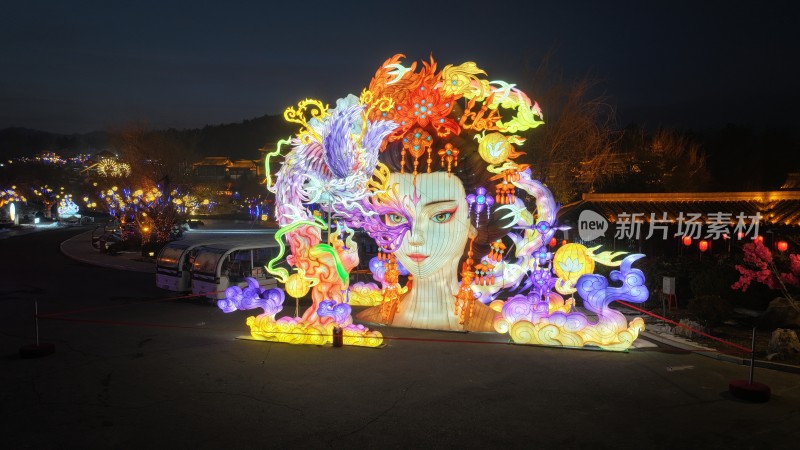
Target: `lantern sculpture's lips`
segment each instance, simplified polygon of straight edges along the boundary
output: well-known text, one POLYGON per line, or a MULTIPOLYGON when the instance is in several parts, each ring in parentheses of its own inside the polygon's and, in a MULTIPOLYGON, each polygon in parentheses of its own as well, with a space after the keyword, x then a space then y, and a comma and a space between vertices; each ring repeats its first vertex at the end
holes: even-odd
POLYGON ((428 255, 418 254, 410 254, 409 253, 408 258, 418 263, 419 263, 428 258, 428 255))

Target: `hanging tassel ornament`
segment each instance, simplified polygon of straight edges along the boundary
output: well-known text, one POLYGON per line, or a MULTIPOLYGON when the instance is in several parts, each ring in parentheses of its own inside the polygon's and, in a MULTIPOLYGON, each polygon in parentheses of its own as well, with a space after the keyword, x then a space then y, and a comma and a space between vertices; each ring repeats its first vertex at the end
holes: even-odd
POLYGON ((468 218, 474 206, 476 217, 475 216, 476 223, 476 229, 479 225, 480 215, 485 209, 487 213, 487 219, 490 217, 492 204, 494 206, 495 201, 491 196, 487 196, 487 190, 480 185, 476 190, 474 194, 467 195, 466 199, 469 206, 468 213, 468 218))
POLYGON ((458 161, 459 150, 452 145, 451 143, 447 143, 444 148, 443 148, 438 151, 438 155, 440 156, 440 163, 443 167, 446 161, 447 167, 448 176, 452 176, 452 168, 453 166, 457 167, 458 161))
POLYGON ((494 284, 495 279, 494 270, 494 265, 492 265, 487 262, 482 262, 475 265, 475 280, 477 285, 485 286, 494 284))
POLYGON ((497 203, 502 204, 509 204, 514 203, 515 199, 515 186, 511 184, 504 180, 502 183, 498 183, 496 187, 496 199, 497 203))
POLYGON ((515 195, 516 188, 513 182, 520 180, 520 171, 529 166, 523 165, 518 168, 506 170, 497 175, 493 176, 490 180, 496 180, 502 178, 503 182, 496 184, 496 199, 498 204, 510 204, 514 203, 516 198, 515 195))
POLYGON ((427 150, 428 156, 427 161, 428 165, 427 169, 427 173, 430 173, 431 171, 431 165, 433 161, 432 156, 432 147, 428 147, 427 150))
MULTIPOLYGON (((401 169, 405 164, 405 152, 408 151, 414 159, 414 165, 413 174, 415 183, 418 172, 419 158, 426 153, 429 153, 428 162, 428 172, 430 172, 430 165, 432 161, 430 155, 432 143, 432 136, 422 128, 416 128, 405 135, 403 139, 403 149, 401 152, 401 169)), ((400 173, 403 173, 402 168, 400 173)))
POLYGON ((400 297, 399 273, 396 258, 392 252, 385 255, 385 266, 386 270, 384 276, 385 287, 383 290, 383 302, 381 308, 381 315, 384 323, 391 324, 398 310, 400 297))
POLYGON ((481 286, 486 285, 485 281, 486 271, 486 267, 484 263, 480 263, 475 265, 475 280, 476 284, 481 286))
POLYGON ((483 270, 485 266, 481 263, 474 265, 475 271, 474 269, 475 277, 475 284, 480 285, 484 285, 484 272, 483 270))
POLYGON ((497 262, 501 261, 504 252, 506 248, 505 244, 499 239, 490 244, 490 252, 487 258, 491 261, 497 262))
POLYGON ((459 324, 463 325, 468 320, 472 317, 474 308, 475 299, 475 295, 470 286, 472 283, 474 274, 470 272, 464 272, 462 275, 462 284, 456 296, 455 307, 455 314, 459 319, 459 324))
POLYGON ((495 280, 494 265, 488 264, 487 262, 486 267, 486 284, 484 285, 493 285, 495 282, 495 280))
POLYGON ((470 241, 468 256, 462 267, 462 280, 460 288, 455 297, 454 309, 454 313, 459 319, 459 324, 463 325, 471 317, 473 313, 475 299, 475 295, 471 287, 475 278, 475 273, 471 270, 473 263, 473 249, 474 237, 470 241))

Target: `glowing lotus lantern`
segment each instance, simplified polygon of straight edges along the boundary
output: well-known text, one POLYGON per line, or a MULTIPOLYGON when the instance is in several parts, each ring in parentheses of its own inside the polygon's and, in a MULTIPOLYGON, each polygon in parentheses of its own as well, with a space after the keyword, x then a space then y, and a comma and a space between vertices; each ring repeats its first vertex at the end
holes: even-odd
POLYGON ((784 252, 788 250, 788 243, 785 241, 779 241, 778 243, 777 241, 776 247, 780 252, 784 252))
POLYGON ((709 242, 706 240, 702 240, 698 243, 698 247, 701 252, 704 252, 708 250, 709 246, 709 242))
POLYGON ((689 236, 684 236, 682 240, 683 245, 688 247, 689 246, 691 245, 692 241, 691 237, 689 236))
POLYGON ((553 268, 559 279, 563 280, 563 284, 573 286, 579 277, 584 274, 593 273, 595 266, 595 261, 591 258, 590 253, 585 246, 577 243, 567 243, 558 249, 555 253, 553 259, 553 268))

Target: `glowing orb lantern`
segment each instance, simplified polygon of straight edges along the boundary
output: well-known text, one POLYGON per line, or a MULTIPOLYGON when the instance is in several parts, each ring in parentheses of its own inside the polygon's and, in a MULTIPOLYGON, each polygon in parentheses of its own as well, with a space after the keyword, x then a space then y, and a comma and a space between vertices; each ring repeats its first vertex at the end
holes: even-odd
POLYGON ((785 241, 779 241, 778 243, 777 241, 776 247, 780 252, 784 252, 788 250, 788 243, 785 241))
POLYGON ((689 236, 684 236, 682 240, 683 245, 688 247, 689 246, 691 245, 692 241, 691 237, 689 236))
POLYGON ((487 134, 480 142, 478 150, 481 157, 490 164, 502 164, 514 150, 513 146, 508 142, 506 136, 497 132, 492 132, 494 133, 487 134))
POLYGON ((557 244, 557 239, 554 237, 550 240, 549 245, 551 247, 555 247, 557 244))
POLYGON ((709 246, 709 242, 706 240, 702 240, 698 243, 698 247, 701 252, 704 252, 708 250, 709 246))
POLYGON ((308 292, 311 286, 311 282, 299 273, 294 273, 289 276, 285 284, 285 290, 291 297, 298 298, 305 296, 308 292))
POLYGON ((559 278, 573 285, 581 275, 594 272, 595 262, 590 256, 588 249, 583 245, 575 243, 568 243, 558 249, 555 253, 553 259, 553 267, 556 274, 559 278))

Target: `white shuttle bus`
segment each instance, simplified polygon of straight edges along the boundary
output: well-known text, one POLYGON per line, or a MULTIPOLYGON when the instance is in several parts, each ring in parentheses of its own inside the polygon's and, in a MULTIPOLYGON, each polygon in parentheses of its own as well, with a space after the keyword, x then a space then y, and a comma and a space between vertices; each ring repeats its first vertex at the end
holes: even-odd
POLYGON ((197 248, 191 272, 191 285, 192 293, 196 295, 203 295, 212 299, 225 299, 225 288, 236 285, 243 287, 247 286, 246 277, 255 278, 263 288, 277 287, 277 280, 267 273, 264 266, 279 253, 278 244, 273 241, 271 244, 254 244, 250 242, 229 242, 209 244, 197 248))
POLYGON ((188 292, 190 289, 190 274, 192 253, 200 244, 192 245, 192 243, 183 241, 177 241, 166 244, 159 252, 156 261, 156 284, 159 288, 177 292, 188 292))
POLYGON ((232 241, 234 237, 201 234, 168 243, 159 251, 156 261, 156 285, 160 288, 177 292, 191 292, 191 271, 195 256, 200 246, 232 241))

